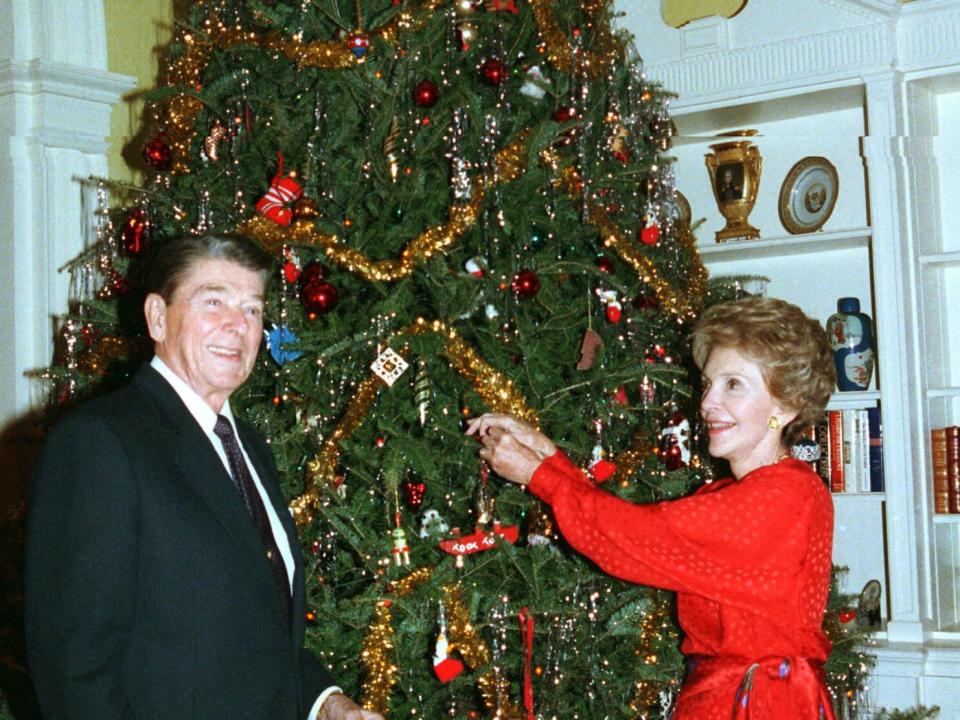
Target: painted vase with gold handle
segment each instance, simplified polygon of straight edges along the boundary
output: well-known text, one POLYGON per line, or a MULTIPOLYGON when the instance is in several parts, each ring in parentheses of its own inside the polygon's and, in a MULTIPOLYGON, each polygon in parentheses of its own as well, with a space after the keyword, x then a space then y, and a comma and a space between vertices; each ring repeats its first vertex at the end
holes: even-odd
MULTIPOLYGON (((721 243, 729 239, 758 239, 761 231, 749 224, 747 219, 755 204, 762 170, 762 158, 758 149, 750 140, 738 139, 710 145, 712 152, 705 155, 705 163, 709 172, 712 186, 719 210, 726 220, 726 226, 715 233, 717 243, 721 243)), ((755 130, 744 130, 724 134, 733 137, 749 137, 757 134, 755 130)))

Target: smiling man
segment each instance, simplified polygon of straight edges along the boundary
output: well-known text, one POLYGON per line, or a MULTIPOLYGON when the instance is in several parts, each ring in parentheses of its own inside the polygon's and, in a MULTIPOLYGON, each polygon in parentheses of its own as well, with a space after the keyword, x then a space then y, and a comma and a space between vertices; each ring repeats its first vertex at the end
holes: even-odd
POLYGON ((45 720, 115 720, 139 718, 286 720, 383 720, 343 695, 320 664, 304 649, 305 615, 304 571, 293 524, 280 496, 275 465, 268 446, 252 428, 234 418, 228 398, 250 375, 260 347, 270 259, 248 240, 234 237, 186 237, 164 244, 151 265, 144 310, 156 355, 123 390, 88 404, 64 420, 50 433, 36 467, 31 488, 27 547, 26 626, 30 667, 45 720))

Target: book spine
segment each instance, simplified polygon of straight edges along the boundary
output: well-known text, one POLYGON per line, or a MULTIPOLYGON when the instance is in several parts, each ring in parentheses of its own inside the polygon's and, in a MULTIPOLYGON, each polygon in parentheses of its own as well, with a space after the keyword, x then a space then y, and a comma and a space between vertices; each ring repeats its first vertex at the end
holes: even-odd
POLYGON ((931 449, 934 501, 934 507, 935 513, 942 514, 949 513, 949 498, 946 451, 946 428, 938 428, 931 430, 931 449))
POLYGON ((860 490, 857 471, 858 463, 858 446, 856 440, 856 430, 855 426, 856 410, 852 409, 843 409, 841 413, 842 445, 843 459, 844 487, 845 492, 856 492, 860 490))
POLYGON ((871 491, 870 472, 870 457, 869 434, 867 410, 863 409, 856 410, 855 422, 858 464, 857 469, 859 490, 866 493, 871 491))
POLYGON ((830 478, 832 492, 843 493, 845 487, 842 425, 842 412, 837 410, 831 410, 828 415, 829 419, 830 478))
POLYGON ((879 407, 874 406, 867 409, 869 456, 869 479, 871 492, 884 492, 883 463, 883 436, 881 411, 879 407))
POLYGON ((946 443, 945 453, 949 512, 955 514, 960 513, 960 426, 950 426, 945 429, 946 443))
POLYGON ((816 464, 816 471, 827 487, 828 489, 832 489, 831 483, 830 466, 829 425, 827 419, 823 419, 815 425, 816 437, 816 441, 820 450, 820 455, 816 464))

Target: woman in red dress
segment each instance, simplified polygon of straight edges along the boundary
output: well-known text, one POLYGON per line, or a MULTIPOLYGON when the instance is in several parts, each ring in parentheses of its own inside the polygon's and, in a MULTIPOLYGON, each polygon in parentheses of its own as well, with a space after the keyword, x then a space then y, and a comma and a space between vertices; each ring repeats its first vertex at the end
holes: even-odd
POLYGON ((629 503, 599 488, 543 434, 513 417, 489 414, 476 418, 467 429, 484 443, 479 455, 503 478, 524 485, 551 506, 559 528, 567 542, 613 576, 678 592, 678 619, 685 633, 682 649, 688 659, 689 670, 676 704, 674 720, 816 720, 834 717, 822 667, 831 647, 821 628, 830 582, 833 508, 829 491, 807 464, 790 458, 787 449, 823 412, 835 383, 832 355, 823 328, 796 307, 780 300, 753 297, 712 307, 703 314, 692 335, 694 359, 704 378, 700 412, 708 432, 710 455, 728 460, 732 476, 704 486, 686 498, 644 505, 629 503))

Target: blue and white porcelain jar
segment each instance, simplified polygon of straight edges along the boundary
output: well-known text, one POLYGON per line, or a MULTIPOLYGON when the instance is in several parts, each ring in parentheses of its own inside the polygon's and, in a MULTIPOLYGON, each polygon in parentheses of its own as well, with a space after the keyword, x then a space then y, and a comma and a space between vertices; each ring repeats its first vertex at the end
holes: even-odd
POLYGON ((874 364, 874 346, 872 324, 869 316, 861 312, 859 298, 845 297, 837 300, 837 312, 828 318, 826 329, 833 352, 837 378, 837 387, 842 391, 852 391, 867 390, 870 385, 874 364))

